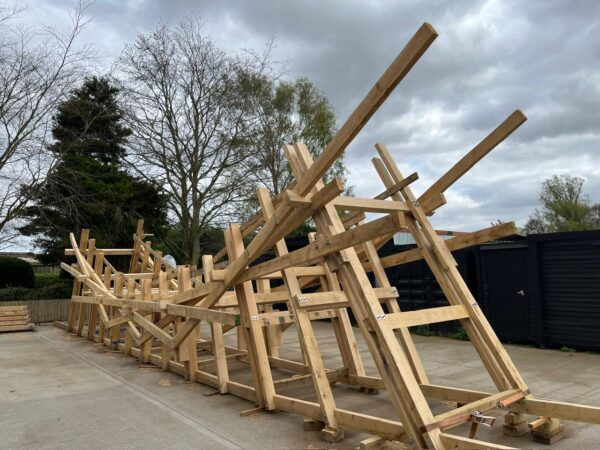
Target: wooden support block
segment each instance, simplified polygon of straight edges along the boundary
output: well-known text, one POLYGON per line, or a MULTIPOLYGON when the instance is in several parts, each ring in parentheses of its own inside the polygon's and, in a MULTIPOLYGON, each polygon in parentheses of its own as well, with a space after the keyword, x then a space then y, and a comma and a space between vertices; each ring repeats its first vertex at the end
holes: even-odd
POLYGON ((378 395, 380 391, 376 388, 361 386, 360 389, 360 391, 368 395, 378 395))
POLYGON ((519 413, 509 412, 504 417, 503 434, 509 436, 520 436, 527 433, 529 430, 528 424, 524 415, 519 413))
POLYGON ((321 430, 322 436, 325 441, 331 443, 335 443, 339 441, 344 438, 344 432, 343 428, 339 427, 333 428, 327 426, 321 430))
POLYGON ((392 441, 382 438, 378 436, 373 436, 361 441, 360 442, 359 450, 408 450, 413 448, 412 446, 402 442, 396 441, 392 441))
POLYGON ((534 441, 548 445, 550 445, 560 440, 564 437, 564 432, 565 428, 559 419, 548 417, 541 417, 529 423, 529 427, 531 430, 531 434, 534 441))
POLYGON ((326 424, 322 421, 311 419, 306 419, 306 417, 303 421, 303 430, 306 431, 320 431, 324 429, 326 424))
POLYGON ((257 406, 257 407, 246 410, 240 412, 240 416, 242 417, 246 417, 255 414, 260 413, 265 411, 263 407, 257 406))

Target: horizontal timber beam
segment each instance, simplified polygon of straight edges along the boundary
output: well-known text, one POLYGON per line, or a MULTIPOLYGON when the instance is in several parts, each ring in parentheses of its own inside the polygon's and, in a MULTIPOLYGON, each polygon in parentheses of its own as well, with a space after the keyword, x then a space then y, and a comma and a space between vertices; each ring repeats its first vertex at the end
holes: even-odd
MULTIPOLYGON (((305 277, 324 276, 325 272, 324 268, 320 266, 306 267, 301 266, 292 267, 294 272, 297 277, 305 277)), ((279 270, 259 276, 257 279, 283 279, 283 274, 279 270)), ((226 273, 226 269, 212 270, 212 280, 224 280, 226 273)))
POLYGON ((452 305, 443 307, 429 308, 419 310, 385 314, 385 325, 393 329, 403 328, 436 323, 467 318, 469 315, 464 305, 452 305))
POLYGON ((402 212, 409 212, 409 207, 404 202, 398 201, 385 200, 350 197, 339 197, 334 199, 331 204, 337 209, 343 211, 353 211, 377 213, 387 213, 395 211, 402 212))
POLYGON ((389 233, 401 228, 400 218, 395 213, 384 217, 368 223, 345 231, 336 235, 327 237, 317 237, 315 241, 300 249, 270 260, 266 262, 249 268, 239 276, 239 281, 245 281, 258 278, 262 275, 274 272, 301 264, 312 264, 318 262, 322 257, 373 239, 381 234, 389 233))
MULTIPOLYGON (((452 238, 444 241, 450 252, 471 246, 488 242, 505 237, 517 234, 517 231, 514 222, 509 222, 503 224, 494 226, 481 230, 452 238)), ((420 248, 415 248, 402 252, 381 258, 381 262, 384 268, 386 268, 419 260, 423 258, 420 248)), ((370 263, 364 263, 365 270, 370 271, 372 270, 370 263)))
POLYGON ((238 326, 240 323, 240 318, 239 314, 202 308, 198 307, 168 304, 166 308, 167 313, 174 316, 203 320, 210 322, 217 322, 225 325, 238 326))
POLYGON ((529 396, 519 402, 509 405, 511 411, 534 415, 545 416, 564 420, 568 420, 600 425, 600 406, 591 406, 550 400, 540 399, 529 396))
MULTIPOLYGON (((97 253, 99 252, 104 254, 104 256, 131 256, 133 253, 133 249, 104 249, 96 248, 93 253, 97 253)), ((65 249, 64 254, 67 256, 75 256, 75 249, 65 249)), ((87 249, 81 252, 85 257, 89 253, 87 249)))

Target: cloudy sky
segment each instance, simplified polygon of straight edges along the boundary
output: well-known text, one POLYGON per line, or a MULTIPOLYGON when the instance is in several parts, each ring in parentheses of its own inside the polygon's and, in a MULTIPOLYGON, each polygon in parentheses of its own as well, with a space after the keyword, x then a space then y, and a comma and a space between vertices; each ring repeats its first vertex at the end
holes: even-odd
MULTIPOLYGON (((88 11, 94 19, 82 39, 99 51, 98 71, 107 70, 125 43, 134 41, 136 34, 148 32, 160 22, 169 25, 192 13, 205 20, 205 31, 219 46, 236 51, 246 48, 261 50, 272 35, 277 36, 273 59, 287 61, 287 78, 309 77, 333 103, 340 125, 423 22, 432 23, 440 36, 347 150, 346 161, 356 195, 370 197, 383 190, 369 159, 376 155, 373 146, 377 141, 387 144, 405 175, 417 170, 421 178, 413 187, 419 194, 517 108, 526 114, 529 120, 447 192, 448 203, 433 217, 436 227, 457 230, 472 230, 488 226, 491 221, 515 220, 521 227, 536 206, 539 185, 546 177, 565 172, 585 178, 584 188, 592 201, 600 202, 600 2, 571 0, 485 1, 346 1, 307 0, 301 1, 97 0, 88 11)), ((70 0, 31 0, 21 2, 26 8, 22 18, 32 24, 66 25, 70 0)))

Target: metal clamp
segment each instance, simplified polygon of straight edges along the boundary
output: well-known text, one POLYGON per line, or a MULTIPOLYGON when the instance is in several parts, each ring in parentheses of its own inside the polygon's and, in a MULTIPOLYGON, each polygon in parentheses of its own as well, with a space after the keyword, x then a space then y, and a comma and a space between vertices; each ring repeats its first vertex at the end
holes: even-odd
POLYGON ((489 427, 493 426, 496 420, 496 418, 492 416, 487 416, 483 415, 480 411, 475 411, 470 415, 469 420, 469 421, 477 424, 481 424, 485 426, 489 427))

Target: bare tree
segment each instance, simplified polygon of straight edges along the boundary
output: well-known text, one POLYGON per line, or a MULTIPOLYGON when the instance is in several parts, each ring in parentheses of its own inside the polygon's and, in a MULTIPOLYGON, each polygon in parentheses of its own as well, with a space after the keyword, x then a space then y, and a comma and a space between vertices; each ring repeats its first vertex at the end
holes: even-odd
POLYGON ((154 182, 168 194, 171 213, 181 231, 183 255, 188 262, 196 263, 200 255, 200 236, 208 227, 225 223, 236 216, 236 203, 242 200, 239 190, 247 181, 242 162, 249 157, 249 135, 254 119, 249 106, 248 73, 262 72, 266 63, 249 55, 239 56, 229 54, 221 50, 202 34, 200 21, 189 19, 172 28, 161 26, 151 33, 138 35, 134 44, 126 46, 117 63, 116 74, 123 84, 128 121, 133 133, 130 143, 130 159, 132 167, 143 177, 154 182))
POLYGON ((84 16, 89 5, 85 3, 77 4, 71 14, 71 24, 68 30, 58 30, 48 27, 39 29, 25 28, 18 21, 20 11, 6 3, 0 3, 0 246, 9 244, 17 235, 15 222, 33 194, 38 190, 53 160, 45 151, 46 138, 54 108, 84 75, 84 62, 89 59, 90 53, 88 47, 76 48, 75 43, 88 21, 84 16))

